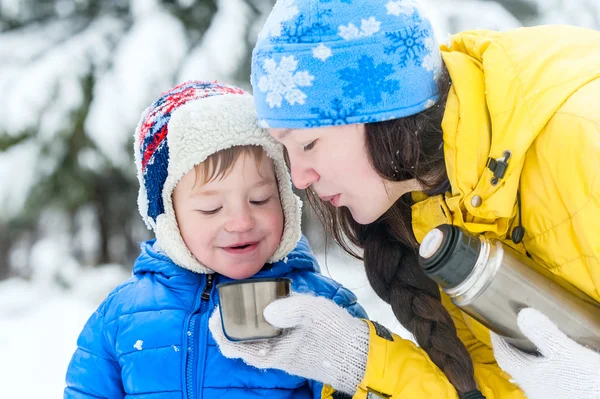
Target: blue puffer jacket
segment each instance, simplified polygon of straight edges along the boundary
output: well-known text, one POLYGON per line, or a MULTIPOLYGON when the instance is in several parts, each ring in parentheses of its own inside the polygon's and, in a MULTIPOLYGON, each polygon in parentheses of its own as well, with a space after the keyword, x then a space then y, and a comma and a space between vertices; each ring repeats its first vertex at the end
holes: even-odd
MULTIPOLYGON (((143 243, 141 253, 134 266, 132 277, 113 291, 90 318, 78 339, 78 347, 67 370, 65 398, 126 398, 147 399, 238 398, 305 399, 321 397, 321 384, 275 370, 259 370, 246 365, 239 359, 228 359, 222 356, 208 328, 208 319, 219 302, 215 285, 231 280, 221 275, 197 274, 178 267, 165 255, 153 250, 154 240, 143 243)), ((254 278, 287 277, 292 280, 292 289, 296 292, 310 292, 330 298, 357 317, 366 317, 366 313, 356 301, 355 295, 334 281, 320 274, 318 265, 304 237, 285 261, 276 263, 258 273, 254 278)))

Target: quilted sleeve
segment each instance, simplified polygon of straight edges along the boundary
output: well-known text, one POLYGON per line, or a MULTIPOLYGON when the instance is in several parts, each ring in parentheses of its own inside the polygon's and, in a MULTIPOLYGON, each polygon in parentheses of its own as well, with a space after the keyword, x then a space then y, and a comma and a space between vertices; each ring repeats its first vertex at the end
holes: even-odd
POLYGON ((114 356, 114 351, 110 346, 106 337, 106 327, 103 314, 97 310, 86 323, 77 341, 77 349, 73 355, 67 371, 64 399, 103 398, 109 398, 114 399, 123 398, 125 395, 121 378, 121 369, 114 356))

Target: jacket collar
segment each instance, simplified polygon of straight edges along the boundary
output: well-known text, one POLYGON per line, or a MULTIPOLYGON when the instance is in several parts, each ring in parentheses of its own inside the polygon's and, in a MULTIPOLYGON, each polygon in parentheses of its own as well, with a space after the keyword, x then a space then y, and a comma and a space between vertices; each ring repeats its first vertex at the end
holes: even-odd
MULTIPOLYGON (((186 276, 192 278, 199 278, 201 275, 180 267, 173 262, 156 244, 156 240, 154 239, 142 243, 140 254, 135 262, 133 269, 133 274, 152 273, 160 273, 168 277, 181 277, 186 276)), ((320 269, 316 260, 305 237, 302 237, 295 248, 284 260, 270 264, 265 265, 263 269, 251 278, 258 278, 277 277, 285 275, 295 270, 300 271, 300 270, 320 272, 320 269)))

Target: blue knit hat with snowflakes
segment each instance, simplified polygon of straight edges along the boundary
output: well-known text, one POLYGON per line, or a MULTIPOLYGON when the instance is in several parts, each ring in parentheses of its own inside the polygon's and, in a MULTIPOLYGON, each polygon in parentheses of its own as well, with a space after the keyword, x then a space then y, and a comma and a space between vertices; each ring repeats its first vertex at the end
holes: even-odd
POLYGON ((259 35, 253 54, 251 82, 260 126, 278 128, 297 128, 375 122, 398 118, 418 113, 433 105, 438 99, 436 80, 441 67, 441 55, 430 23, 414 0, 278 0, 259 35))
POLYGON ((172 201, 173 190, 184 175, 213 154, 234 146, 257 145, 263 148, 267 156, 273 160, 284 217, 284 226, 281 242, 268 262, 274 262, 284 259, 295 247, 301 235, 301 201, 293 192, 290 177, 283 155, 283 147, 258 126, 252 96, 235 87, 214 82, 191 81, 179 85, 165 93, 144 111, 136 129, 134 140, 134 152, 140 186, 138 198, 138 208, 148 228, 154 230, 158 245, 178 266, 200 273, 212 273, 211 269, 200 263, 186 246, 179 230, 172 201))

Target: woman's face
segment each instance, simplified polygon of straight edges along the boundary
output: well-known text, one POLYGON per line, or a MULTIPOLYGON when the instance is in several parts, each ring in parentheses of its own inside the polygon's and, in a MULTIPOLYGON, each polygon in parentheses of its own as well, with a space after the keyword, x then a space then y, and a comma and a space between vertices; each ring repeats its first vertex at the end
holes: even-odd
POLYGON ((290 129, 270 128, 269 133, 286 147, 289 156, 293 183, 299 189, 307 189, 311 187, 322 200, 331 202, 335 207, 345 206, 349 209, 355 221, 361 224, 370 224, 382 215, 405 193, 419 189, 415 180, 392 182, 381 178, 369 162, 366 146, 364 124, 338 126, 306 129, 290 129))

